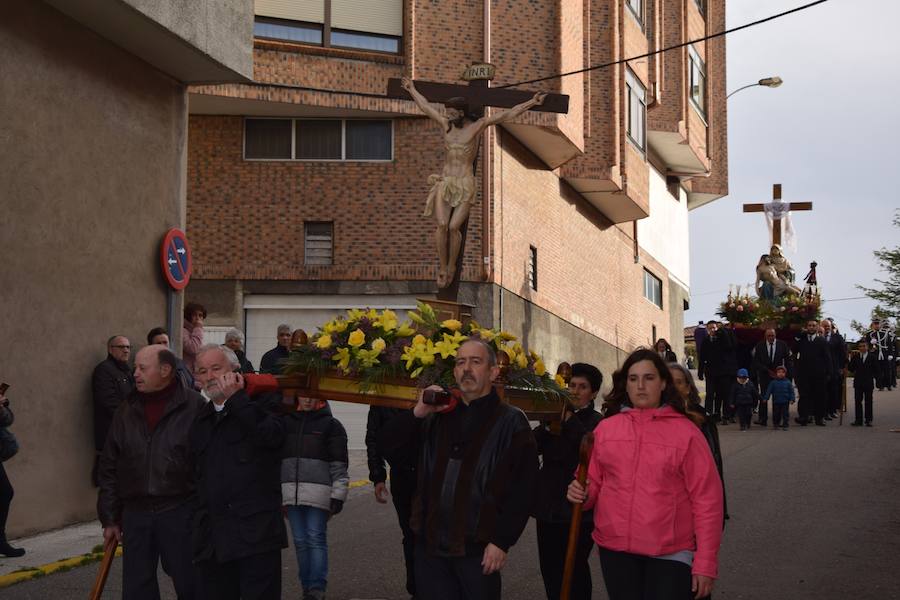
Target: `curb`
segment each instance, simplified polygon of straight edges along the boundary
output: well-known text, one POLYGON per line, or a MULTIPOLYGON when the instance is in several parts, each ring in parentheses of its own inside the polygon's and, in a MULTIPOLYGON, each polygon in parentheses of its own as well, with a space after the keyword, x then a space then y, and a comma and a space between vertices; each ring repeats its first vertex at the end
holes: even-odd
MULTIPOLYGON (((4 575, 0 576, 0 588, 8 587, 15 584, 45 576, 60 571, 67 571, 73 568, 84 566, 101 561, 104 555, 104 552, 90 552, 82 555, 57 561, 36 567, 26 567, 20 570, 4 575)), ((119 547, 116 552, 116 557, 120 557, 123 549, 119 547)))
MULTIPOLYGON (((67 571, 71 569, 95 563, 102 560, 104 553, 100 552, 91 552, 70 558, 64 559, 36 567, 25 567, 5 575, 0 575, 0 589, 61 571, 67 571)), ((365 479, 349 482, 348 488, 353 489, 371 485, 371 481, 365 479)), ((116 557, 121 557, 122 553, 121 545, 116 552, 116 557)))

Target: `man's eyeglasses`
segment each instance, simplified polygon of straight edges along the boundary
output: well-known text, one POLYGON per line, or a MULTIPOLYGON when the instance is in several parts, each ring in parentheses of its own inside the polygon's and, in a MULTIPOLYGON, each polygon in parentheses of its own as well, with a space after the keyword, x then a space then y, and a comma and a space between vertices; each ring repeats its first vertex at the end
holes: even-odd
POLYGON ((132 347, 129 345, 114 345, 110 347, 112 348, 119 349, 129 349, 132 347))

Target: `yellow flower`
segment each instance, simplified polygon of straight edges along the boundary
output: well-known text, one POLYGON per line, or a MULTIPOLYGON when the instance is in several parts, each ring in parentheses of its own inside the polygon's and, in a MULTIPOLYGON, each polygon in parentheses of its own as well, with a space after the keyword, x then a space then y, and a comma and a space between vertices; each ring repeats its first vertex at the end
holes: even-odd
POLYGON ((517 366, 522 369, 528 368, 527 367, 528 362, 527 357, 524 353, 518 353, 515 360, 517 366))
POLYGON ((546 374, 546 369, 545 365, 539 357, 534 363, 534 371, 537 376, 542 377, 546 374))
POLYGON ((346 373, 349 369, 349 365, 351 358, 350 353, 350 349, 346 347, 343 347, 338 349, 336 353, 331 359, 339 364, 336 366, 346 373))
POLYGON ((459 344, 453 342, 445 337, 445 339, 435 344, 434 345, 434 349, 441 355, 444 360, 451 356, 455 356, 458 348, 459 344))
POLYGON ((419 376, 424 369, 424 367, 419 367, 409 374, 411 378, 415 378, 419 376))
POLYGON ((556 374, 554 378, 554 380, 558 386, 562 388, 566 388, 567 386, 565 380, 561 374, 556 374))
POLYGON ((462 328, 462 324, 460 321, 453 319, 449 319, 441 322, 441 327, 448 329, 451 331, 457 331, 462 328))
POLYGON ((392 311, 388 309, 383 311, 380 320, 379 325, 387 332, 391 331, 397 328, 398 322, 396 314, 392 311))
POLYGON ((418 352, 412 347, 408 346, 404 348, 404 352, 401 356, 402 360, 406 361, 406 368, 407 370, 411 369, 418 357, 418 352))
POLYGON ((483 340, 488 343, 492 343, 497 336, 496 332, 488 329, 472 329, 472 336, 477 335, 483 340))
POLYGON ((498 349, 503 352, 508 356, 510 363, 514 362, 516 358, 516 352, 511 348, 502 344, 498 349))
POLYGON ((346 321, 340 318, 333 321, 333 331, 336 333, 340 333, 346 330, 348 325, 346 321))
POLYGON ((354 348, 358 348, 364 344, 365 340, 365 335, 363 331, 359 330, 355 330, 349 335, 348 340, 348 344, 354 348))
POLYGON ((422 334, 418 334, 413 338, 412 343, 414 347, 419 346, 425 346, 426 344, 426 338, 422 334))
POLYGON ((357 358, 360 364, 364 368, 372 367, 375 364, 379 363, 378 356, 381 352, 377 350, 368 350, 360 349, 357 353, 357 358))
POLYGON ((458 345, 464 341, 469 338, 457 331, 452 335, 445 333, 443 334, 443 338, 445 341, 449 341, 454 343, 458 345))
POLYGON ((320 335, 316 342, 316 346, 321 349, 325 349, 329 348, 332 344, 332 340, 331 336, 327 334, 322 334, 324 335, 320 335))
POLYGON ((376 352, 376 356, 382 352, 386 348, 386 344, 385 340, 379 337, 372 341, 371 346, 372 350, 376 352))
POLYGON ((371 308, 367 310, 364 316, 370 321, 375 322, 378 318, 378 314, 376 310, 371 308))
POLYGON ((499 336, 501 340, 506 341, 513 341, 517 339, 516 336, 513 335, 507 332, 501 331, 497 334, 499 336))
POLYGON ((416 331, 409 323, 405 323, 399 327, 397 331, 397 337, 407 337, 413 335, 416 331))
POLYGON ((410 319, 419 324, 424 325, 425 323, 424 319, 417 313, 414 311, 408 311, 407 314, 410 319))
POLYGON ((417 305, 419 311, 425 318, 436 319, 436 316, 433 307, 420 301, 417 305))
POLYGON ((349 309, 347 312, 349 321, 357 321, 366 315, 364 311, 360 309, 349 309))

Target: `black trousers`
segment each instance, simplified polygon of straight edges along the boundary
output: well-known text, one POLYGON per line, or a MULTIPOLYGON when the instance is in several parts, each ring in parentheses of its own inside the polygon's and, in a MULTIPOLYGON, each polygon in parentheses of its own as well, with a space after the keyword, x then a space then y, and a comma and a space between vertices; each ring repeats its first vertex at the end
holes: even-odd
POLYGON ((7 542, 6 533, 6 525, 10 507, 14 494, 14 490, 9 479, 2 463, 0 463, 0 543, 7 542))
POLYGON ((390 487, 392 499, 398 518, 402 533, 402 545, 406 571, 406 590, 412 596, 416 595, 415 573, 414 566, 415 545, 414 534, 410 526, 413 498, 417 482, 415 469, 392 468, 390 475, 390 487))
MULTIPOLYGON (((768 401, 761 399, 767 390, 769 382, 772 380, 767 373, 763 375, 758 373, 758 380, 760 395, 760 400, 758 406, 758 420, 761 425, 766 425, 768 421, 768 401)), ((774 418, 774 403, 773 405, 773 420, 774 418)))
POLYGON ((827 394, 825 377, 807 377, 802 380, 799 385, 800 399, 798 405, 798 412, 800 421, 808 421, 812 415, 816 421, 824 420, 827 394))
POLYGON ((157 576, 157 565, 161 562, 163 570, 172 580, 179 600, 192 600, 197 597, 195 592, 197 577, 192 561, 191 527, 189 508, 185 505, 162 512, 141 511, 125 509, 123 516, 123 600, 160 600, 157 576))
POLYGON ((827 394, 827 399, 826 414, 830 414, 839 412, 841 407, 841 387, 844 383, 843 376, 837 375, 829 379, 826 384, 827 394))
POLYGON ((773 426, 778 427, 789 427, 789 412, 790 414, 789 404, 773 404, 773 426))
POLYGON ((752 405, 737 405, 735 409, 741 428, 749 428, 751 424, 752 419, 753 407, 752 405))
POLYGON ((428 555, 423 544, 417 542, 415 550, 415 567, 417 596, 427 600, 498 600, 501 596, 501 577, 499 571, 488 576, 482 573, 483 554, 455 558, 437 557, 428 555))
POLYGON ((198 563, 199 578, 197 598, 201 600, 281 600, 281 550, 274 550, 222 563, 211 560, 198 563))
POLYGON ((873 390, 854 389, 855 413, 855 422, 861 424, 865 421, 867 423, 873 422, 873 390))
POLYGON ((878 389, 889 388, 892 384, 891 372, 890 370, 893 366, 889 360, 886 358, 877 362, 876 384, 878 389))
MULTIPOLYGON (((560 596, 569 532, 569 523, 554 523, 536 520, 536 528, 540 568, 548 600, 558 600, 560 596)), ((570 597, 573 600, 590 600, 592 593, 592 581, 588 560, 594 544, 591 534, 594 525, 589 512, 583 521, 576 550, 570 597)))
POLYGON ((691 591, 692 581, 691 567, 681 562, 654 558, 599 548, 601 567, 608 595, 610 600, 692 600, 694 595, 691 591))
POLYGON ((733 375, 721 375, 707 378, 707 386, 705 408, 710 414, 727 417, 731 414, 728 410, 728 399, 731 387, 735 379, 733 375), (726 412, 723 415, 723 408, 726 412))

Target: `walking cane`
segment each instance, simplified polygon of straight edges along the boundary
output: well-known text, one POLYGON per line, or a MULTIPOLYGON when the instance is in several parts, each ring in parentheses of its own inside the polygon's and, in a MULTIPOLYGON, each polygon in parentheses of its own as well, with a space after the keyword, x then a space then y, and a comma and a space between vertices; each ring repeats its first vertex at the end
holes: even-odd
MULTIPOLYGON (((569 600, 571 589, 571 582, 574 569, 575 557, 580 531, 583 503, 573 504, 572 513, 560 596, 560 600, 569 600)), ((580 485, 584 486, 587 479, 588 466, 592 452, 594 439, 593 433, 587 433, 582 437, 579 453, 579 463, 576 478, 580 485)))
POLYGON ((98 574, 91 592, 90 600, 100 600, 102 595, 109 572, 119 544, 113 536, 107 543, 104 548, 104 555, 100 566, 100 570, 98 574))
POLYGON ((843 416, 847 409, 847 390, 846 371, 845 369, 841 376, 841 407, 839 413, 839 426, 842 426, 843 422, 843 416))

